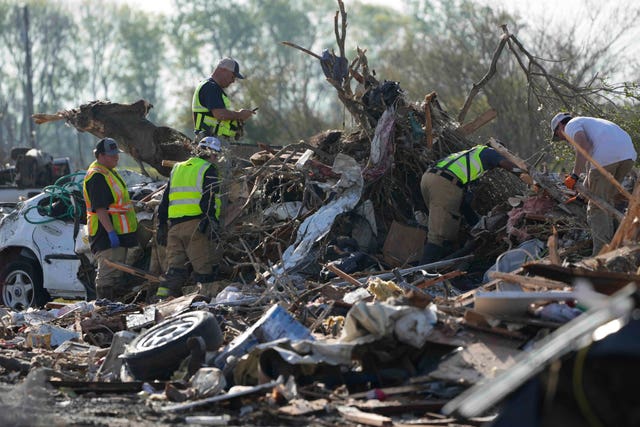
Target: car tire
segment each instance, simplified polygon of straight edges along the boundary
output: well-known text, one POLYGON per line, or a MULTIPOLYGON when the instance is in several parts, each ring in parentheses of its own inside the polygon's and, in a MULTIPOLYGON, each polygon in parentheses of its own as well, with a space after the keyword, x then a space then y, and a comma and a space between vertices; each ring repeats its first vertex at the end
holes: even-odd
POLYGON ((166 320, 139 335, 127 348, 123 357, 132 375, 138 380, 144 381, 159 380, 168 380, 181 363, 190 353, 187 342, 190 337, 200 337, 204 340, 206 349, 210 351, 217 350, 223 340, 220 328, 214 315, 205 311, 193 311, 176 316, 166 320))
POLYGON ((1 291, 0 296, 2 304, 15 310, 22 310, 32 307, 40 307, 50 300, 50 296, 43 286, 43 282, 42 273, 39 267, 32 260, 22 257, 8 264, 0 274, 0 285, 1 291))

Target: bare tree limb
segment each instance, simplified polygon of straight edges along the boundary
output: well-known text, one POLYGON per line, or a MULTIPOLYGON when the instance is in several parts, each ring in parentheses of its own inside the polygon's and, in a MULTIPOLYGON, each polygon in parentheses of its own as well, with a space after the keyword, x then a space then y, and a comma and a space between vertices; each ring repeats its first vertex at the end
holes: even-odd
MULTIPOLYGON (((495 74, 497 62, 506 43, 509 37, 507 33, 501 37, 500 42, 494 53, 488 72, 482 78, 478 83, 473 83, 473 86, 458 116, 458 122, 462 123, 464 120, 473 100, 480 90, 491 78, 495 74)), ((504 25, 503 29, 507 27, 504 25)))

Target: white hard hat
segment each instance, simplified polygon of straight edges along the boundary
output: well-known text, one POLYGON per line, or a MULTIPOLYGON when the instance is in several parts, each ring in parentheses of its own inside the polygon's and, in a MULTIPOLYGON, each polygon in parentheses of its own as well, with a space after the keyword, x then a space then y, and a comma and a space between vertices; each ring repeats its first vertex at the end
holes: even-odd
POLYGON ((198 147, 202 148, 206 148, 216 152, 219 153, 222 149, 222 145, 220 141, 216 137, 210 136, 208 136, 204 138, 199 142, 198 147))
POLYGON ((551 136, 552 140, 556 140, 559 139, 555 137, 555 132, 557 127, 561 122, 567 118, 572 118, 572 116, 568 113, 564 112, 560 112, 555 115, 552 119, 550 123, 551 127, 551 136))

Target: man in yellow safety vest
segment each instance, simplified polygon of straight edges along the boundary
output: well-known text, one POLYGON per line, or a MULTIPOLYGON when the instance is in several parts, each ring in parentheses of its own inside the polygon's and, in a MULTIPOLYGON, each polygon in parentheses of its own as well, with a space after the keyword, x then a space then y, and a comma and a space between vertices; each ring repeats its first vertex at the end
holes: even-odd
POLYGON ((458 235, 462 214, 461 209, 469 184, 482 176, 486 171, 499 167, 518 175, 525 183, 531 183, 531 177, 495 150, 485 145, 478 145, 469 149, 454 153, 441 160, 423 174, 421 181, 421 190, 425 204, 429 211, 427 243, 424 248, 421 264, 425 264, 439 260, 451 252, 458 239, 458 235))
POLYGON ((236 110, 232 108, 231 103, 225 91, 237 79, 245 79, 239 70, 239 64, 234 58, 226 57, 219 61, 209 78, 200 82, 195 89, 192 100, 192 110, 194 123, 195 141, 197 143, 206 136, 214 136, 222 143, 223 151, 218 160, 220 165, 222 206, 226 211, 228 200, 229 185, 231 181, 233 166, 230 153, 227 149, 231 143, 241 137, 243 123, 256 113, 256 109, 252 110, 244 109, 236 110))
POLYGON ((192 110, 197 143, 203 136, 214 136, 224 143, 236 139, 241 122, 248 120, 256 111, 246 109, 236 110, 232 109, 230 100, 224 90, 238 79, 245 79, 239 71, 239 64, 235 59, 226 57, 220 60, 209 78, 200 82, 194 92, 192 102, 192 110))
POLYGON ((87 227, 91 249, 97 264, 97 272, 95 282, 97 299, 105 298, 111 300, 115 300, 117 291, 122 289, 122 272, 106 264, 105 260, 120 262, 125 262, 127 249, 139 245, 136 237, 137 219, 133 206, 130 200, 128 190, 125 182, 115 169, 119 159, 119 149, 115 140, 108 138, 103 138, 97 144, 94 150, 96 160, 89 166, 83 182, 83 190, 87 215, 87 227))
POLYGON ((220 141, 216 137, 207 136, 200 141, 195 151, 196 155, 173 166, 169 181, 158 209, 159 226, 156 238, 159 245, 166 246, 168 268, 158 287, 155 299, 180 296, 184 284, 188 277, 188 263, 190 263, 194 281, 204 283, 211 283, 216 279, 219 259, 221 258, 220 242, 217 236, 220 229, 219 222, 221 207, 219 195, 219 177, 216 163, 218 155, 222 149, 220 141))

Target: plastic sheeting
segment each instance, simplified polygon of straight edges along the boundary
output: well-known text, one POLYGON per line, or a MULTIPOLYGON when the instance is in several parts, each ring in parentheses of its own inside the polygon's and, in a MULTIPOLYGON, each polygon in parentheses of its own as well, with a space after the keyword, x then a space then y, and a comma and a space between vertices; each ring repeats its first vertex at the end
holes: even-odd
POLYGON ((329 192, 328 202, 315 213, 307 218, 299 227, 295 242, 284 251, 281 263, 273 267, 272 274, 276 277, 294 269, 304 262, 314 244, 325 236, 331 229, 336 217, 340 214, 351 211, 358 203, 362 194, 364 184, 359 164, 352 158, 343 154, 338 154, 331 169, 342 176, 336 183, 316 183, 329 192))

